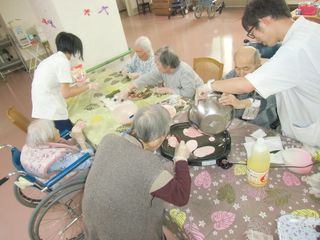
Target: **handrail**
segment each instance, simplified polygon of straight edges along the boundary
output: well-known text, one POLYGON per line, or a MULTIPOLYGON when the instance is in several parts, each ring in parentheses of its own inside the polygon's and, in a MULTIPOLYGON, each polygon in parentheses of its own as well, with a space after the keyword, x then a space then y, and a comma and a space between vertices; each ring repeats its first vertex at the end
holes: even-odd
POLYGON ((106 60, 106 61, 99 64, 93 67, 86 70, 87 73, 91 72, 103 66, 113 62, 117 60, 122 58, 123 57, 132 53, 132 49, 130 47, 127 51, 110 59, 106 60))

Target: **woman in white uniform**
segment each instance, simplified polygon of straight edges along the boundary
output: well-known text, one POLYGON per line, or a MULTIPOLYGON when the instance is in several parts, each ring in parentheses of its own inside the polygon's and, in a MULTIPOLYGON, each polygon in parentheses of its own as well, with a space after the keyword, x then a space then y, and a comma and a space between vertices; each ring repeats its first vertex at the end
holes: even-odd
POLYGON ((71 71, 70 58, 78 56, 83 60, 83 48, 81 40, 73 34, 64 32, 60 32, 57 36, 55 42, 58 51, 42 61, 38 66, 34 73, 34 76, 32 84, 32 117, 38 119, 54 120, 55 127, 61 132, 66 130, 70 131, 72 128, 72 124, 68 117, 67 105, 65 99, 71 97, 75 96, 89 89, 95 89, 99 86, 95 83, 86 83, 82 85, 70 85, 74 82, 71 76, 71 71))

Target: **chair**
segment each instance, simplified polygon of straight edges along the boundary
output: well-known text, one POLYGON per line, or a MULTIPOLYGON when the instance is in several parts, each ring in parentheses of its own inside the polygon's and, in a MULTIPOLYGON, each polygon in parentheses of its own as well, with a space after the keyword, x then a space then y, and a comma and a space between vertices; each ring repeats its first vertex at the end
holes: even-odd
POLYGON ((208 80, 213 79, 218 80, 222 79, 224 64, 215 59, 208 57, 200 57, 198 58, 194 58, 193 61, 193 68, 196 73, 201 77, 205 84, 208 80))
POLYGON ((27 133, 27 129, 29 124, 30 124, 30 120, 28 119, 14 107, 10 107, 7 111, 7 116, 10 121, 20 129, 26 133, 27 133))
POLYGON ((138 14, 143 14, 141 13, 145 14, 146 12, 147 9, 150 13, 151 12, 150 3, 145 1, 146 0, 136 0, 138 12, 138 14))

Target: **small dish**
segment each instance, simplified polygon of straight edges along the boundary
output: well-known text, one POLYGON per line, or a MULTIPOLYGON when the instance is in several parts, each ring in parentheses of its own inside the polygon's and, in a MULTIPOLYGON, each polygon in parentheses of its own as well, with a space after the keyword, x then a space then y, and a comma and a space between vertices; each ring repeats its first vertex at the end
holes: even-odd
POLYGON ((132 123, 134 116, 138 110, 138 107, 131 101, 128 100, 121 103, 114 108, 111 113, 112 117, 118 122, 122 124, 128 124, 132 123))

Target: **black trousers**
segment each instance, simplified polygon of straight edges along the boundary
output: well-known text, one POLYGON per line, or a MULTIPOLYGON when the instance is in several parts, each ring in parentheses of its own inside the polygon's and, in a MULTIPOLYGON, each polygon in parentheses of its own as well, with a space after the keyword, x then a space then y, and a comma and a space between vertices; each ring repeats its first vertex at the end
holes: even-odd
POLYGON ((55 120, 54 122, 55 126, 59 131, 61 136, 62 135, 65 139, 69 139, 70 137, 67 133, 71 132, 71 130, 73 126, 70 120, 68 119, 66 120, 55 120))

